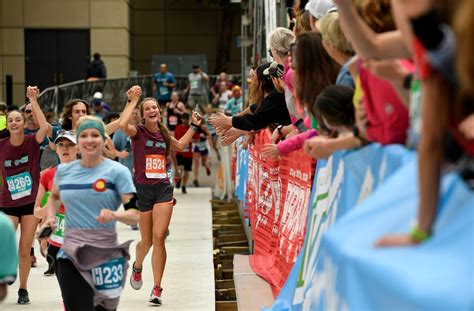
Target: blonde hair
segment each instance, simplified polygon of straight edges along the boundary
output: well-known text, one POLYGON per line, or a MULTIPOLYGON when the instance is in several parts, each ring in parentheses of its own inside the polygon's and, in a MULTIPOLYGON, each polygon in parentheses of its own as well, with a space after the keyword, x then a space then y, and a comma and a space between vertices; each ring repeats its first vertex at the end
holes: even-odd
POLYGON ((317 22, 317 26, 323 38, 323 41, 325 41, 331 45, 337 50, 347 55, 354 55, 354 50, 351 44, 347 39, 341 29, 339 22, 339 12, 333 12, 326 15, 321 19, 317 22))
POLYGON ((276 29, 271 32, 268 39, 268 43, 269 47, 277 51, 278 54, 283 57, 290 51, 290 46, 295 40, 295 34, 290 30, 286 28, 281 27, 277 27, 276 29))

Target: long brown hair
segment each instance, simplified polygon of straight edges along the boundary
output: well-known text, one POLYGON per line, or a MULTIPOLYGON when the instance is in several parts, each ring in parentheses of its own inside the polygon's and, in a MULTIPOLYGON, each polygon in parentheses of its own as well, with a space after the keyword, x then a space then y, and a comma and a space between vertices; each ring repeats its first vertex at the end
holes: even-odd
POLYGON ((322 44, 322 38, 320 34, 315 32, 307 32, 301 34, 297 40, 297 45, 295 54, 296 64, 295 72, 296 86, 296 95, 300 102, 310 111, 319 93, 328 86, 335 83, 340 66, 328 55, 322 44))
MULTIPOLYGON (((170 155, 171 149, 170 151, 171 141, 171 136, 167 128, 161 122, 159 117, 157 123, 160 131, 164 137, 166 146, 166 155, 167 157, 170 155)), ((161 110, 157 100, 155 98, 151 97, 145 97, 140 104, 140 113, 143 118, 144 114, 143 111, 143 106, 146 101, 154 101, 157 105, 160 110, 160 117, 161 115, 161 110)))
POLYGON ((88 102, 82 99, 70 99, 66 104, 63 110, 62 121, 61 125, 62 129, 67 130, 71 130, 72 128, 72 119, 71 121, 73 107, 79 103, 83 103, 86 107, 87 113, 87 115, 91 115, 91 113, 90 106, 88 102))

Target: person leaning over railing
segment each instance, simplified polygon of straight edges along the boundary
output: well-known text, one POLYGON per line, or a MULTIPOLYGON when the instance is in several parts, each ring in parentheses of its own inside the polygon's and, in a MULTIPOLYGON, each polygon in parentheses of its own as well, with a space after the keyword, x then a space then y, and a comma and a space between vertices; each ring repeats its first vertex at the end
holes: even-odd
POLYGON ((228 136, 226 142, 232 142, 242 135, 248 132, 261 130, 274 123, 286 125, 291 124, 290 116, 286 106, 284 94, 276 89, 275 84, 280 85, 280 80, 270 75, 268 69, 271 63, 265 63, 257 67, 256 71, 255 82, 252 86, 262 93, 262 101, 252 105, 241 114, 233 117, 227 116, 222 113, 218 113, 209 119, 211 125, 215 127, 218 135, 228 136))
POLYGON ((428 1, 421 3, 405 3, 404 9, 409 17, 415 34, 414 49, 420 69, 420 75, 423 80, 422 86, 424 91, 423 97, 422 132, 419 148, 420 199, 418 210, 418 222, 410 234, 390 234, 378 239, 376 246, 401 246, 414 245, 424 242, 433 234, 433 224, 438 213, 440 189, 441 170, 444 163, 449 163, 455 167, 471 191, 474 187, 474 122, 469 120, 474 117, 474 96, 472 60, 474 41, 472 23, 474 16, 474 3, 470 0, 463 1, 456 8, 454 18, 450 14, 450 10, 435 10, 434 4, 452 5, 449 1, 428 1), (454 23, 455 34, 448 24, 454 23))

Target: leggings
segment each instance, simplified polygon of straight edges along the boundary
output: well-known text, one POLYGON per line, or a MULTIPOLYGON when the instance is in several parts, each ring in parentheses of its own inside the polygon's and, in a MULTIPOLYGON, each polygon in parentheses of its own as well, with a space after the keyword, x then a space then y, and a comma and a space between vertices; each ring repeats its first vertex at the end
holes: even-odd
POLYGON ((57 259, 58 271, 58 278, 65 306, 68 311, 102 311, 109 310, 111 309, 106 309, 101 306, 94 306, 94 293, 91 287, 84 279, 70 260, 60 258, 57 259))

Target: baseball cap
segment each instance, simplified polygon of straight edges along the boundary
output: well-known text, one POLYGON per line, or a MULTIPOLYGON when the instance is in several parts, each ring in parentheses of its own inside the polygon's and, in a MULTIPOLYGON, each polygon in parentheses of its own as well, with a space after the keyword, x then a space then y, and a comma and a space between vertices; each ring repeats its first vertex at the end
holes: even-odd
POLYGON ((239 91, 241 90, 240 86, 237 85, 233 86, 232 91, 232 92, 239 91))
POLYGON ((103 98, 103 94, 100 92, 95 92, 93 96, 94 99, 101 99, 103 98))
POLYGON ((310 0, 307 5, 308 9, 312 16, 319 20, 327 14, 331 12, 337 11, 337 8, 331 0, 310 0))
POLYGON ((280 78, 281 77, 283 76, 284 72, 284 66, 276 62, 272 62, 268 68, 267 68, 263 71, 263 75, 268 76, 268 75, 280 78))
POLYGON ((72 143, 77 144, 77 141, 75 131, 71 130, 71 131, 64 130, 60 130, 57 132, 57 136, 55 140, 54 141, 55 145, 60 139, 64 138, 67 139, 72 142, 72 143))

